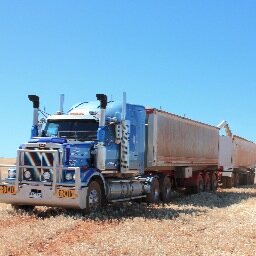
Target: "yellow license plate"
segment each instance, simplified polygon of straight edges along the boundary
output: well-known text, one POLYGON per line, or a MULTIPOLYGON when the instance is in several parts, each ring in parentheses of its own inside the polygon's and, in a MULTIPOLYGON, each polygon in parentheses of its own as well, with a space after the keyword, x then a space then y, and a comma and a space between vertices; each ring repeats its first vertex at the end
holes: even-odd
POLYGON ((75 191, 76 190, 70 189, 57 189, 57 196, 61 198, 71 198, 73 199, 77 197, 77 195, 75 191))
POLYGON ((0 185, 0 194, 16 194, 15 187, 16 186, 12 186, 0 185))

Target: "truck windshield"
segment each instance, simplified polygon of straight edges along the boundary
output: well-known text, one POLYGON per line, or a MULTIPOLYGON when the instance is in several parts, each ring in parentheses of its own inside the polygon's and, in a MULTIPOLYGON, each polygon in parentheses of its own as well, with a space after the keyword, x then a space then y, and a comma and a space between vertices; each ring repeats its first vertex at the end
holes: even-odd
POLYGON ((97 139, 97 135, 98 123, 96 120, 48 120, 42 135, 49 137, 59 137, 83 141, 92 141, 97 139))

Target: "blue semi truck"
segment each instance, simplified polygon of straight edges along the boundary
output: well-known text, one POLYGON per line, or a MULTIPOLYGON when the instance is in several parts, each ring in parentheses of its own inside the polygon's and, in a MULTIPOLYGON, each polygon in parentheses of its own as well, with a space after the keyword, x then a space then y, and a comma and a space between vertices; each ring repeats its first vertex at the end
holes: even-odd
POLYGON ((55 114, 48 116, 43 127, 39 119, 40 107, 39 97, 35 95, 28 95, 29 99, 33 104, 33 124, 29 141, 21 145, 17 151, 16 167, 8 169, 8 177, 0 179, 0 202, 11 204, 15 208, 31 209, 35 206, 53 206, 83 209, 87 212, 96 211, 109 202, 123 201, 141 199, 149 203, 155 203, 161 201, 166 203, 170 202, 174 190, 187 190, 196 192, 207 191, 214 191, 217 186, 219 128, 153 108, 126 103, 126 94, 124 93, 122 102, 108 101, 105 94, 96 94, 97 101, 85 102, 73 106, 66 114, 63 110, 63 98, 61 98, 60 110, 55 114))

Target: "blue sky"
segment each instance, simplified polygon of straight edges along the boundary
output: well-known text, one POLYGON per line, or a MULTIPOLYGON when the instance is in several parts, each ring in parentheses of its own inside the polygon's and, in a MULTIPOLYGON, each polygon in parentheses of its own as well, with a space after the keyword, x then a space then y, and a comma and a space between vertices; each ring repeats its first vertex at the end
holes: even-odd
POLYGON ((252 0, 180 1, 165 0, 157 1, 146 0, 70 1, 61 0, 41 1, 16 1, 0 0, 0 114, 1 118, 0 135, 1 142, 0 157, 14 157, 18 146, 29 138, 32 119, 32 106, 27 98, 27 94, 36 94, 40 96, 42 108, 46 107, 46 112, 53 113, 58 109, 59 94, 65 93, 65 109, 80 101, 95 100, 95 93, 104 93, 116 100, 121 99, 123 90, 127 92, 128 101, 158 108, 214 125, 224 119, 228 121, 234 133, 254 141, 256 140, 256 24, 256 1, 252 0))

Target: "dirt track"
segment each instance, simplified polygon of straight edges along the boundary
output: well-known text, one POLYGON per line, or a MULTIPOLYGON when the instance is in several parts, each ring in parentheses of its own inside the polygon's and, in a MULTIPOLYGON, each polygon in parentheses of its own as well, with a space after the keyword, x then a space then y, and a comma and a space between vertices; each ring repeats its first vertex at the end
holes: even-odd
POLYGON ((61 210, 56 208, 38 207, 32 213, 16 212, 6 205, 0 205, 0 255, 96 255, 222 255, 255 255, 256 233, 256 185, 250 187, 221 191, 215 194, 205 193, 188 197, 178 197, 169 205, 148 206, 144 204, 127 204, 110 206, 102 212, 95 215, 87 216, 81 213, 61 210))
POLYGON ((76 211, 67 211, 55 208, 37 207, 32 213, 16 212, 8 205, 0 204, 0 255, 226 255, 256 255, 256 185, 252 186, 228 190, 220 190, 216 193, 203 193, 199 195, 186 196, 176 196, 171 204, 150 206, 144 204, 128 203, 109 206, 102 212, 88 216, 76 211))

